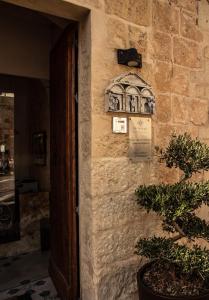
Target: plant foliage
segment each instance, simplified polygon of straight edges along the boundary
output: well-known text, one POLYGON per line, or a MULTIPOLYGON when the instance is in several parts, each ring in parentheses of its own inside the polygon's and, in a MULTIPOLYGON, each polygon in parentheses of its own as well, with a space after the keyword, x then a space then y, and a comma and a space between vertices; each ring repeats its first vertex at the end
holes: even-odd
POLYGON ((161 152, 161 160, 165 162, 167 167, 172 168, 178 168, 182 171, 184 175, 180 181, 174 184, 163 184, 146 186, 144 185, 139 186, 136 191, 137 201, 140 206, 145 208, 148 212, 153 211, 157 214, 163 217, 162 226, 163 230, 173 234, 171 238, 157 237, 147 238, 139 240, 136 246, 136 253, 151 259, 156 259, 167 260, 176 265, 182 273, 188 276, 195 274, 200 274, 205 281, 209 281, 209 250, 201 247, 195 244, 189 247, 179 244, 178 241, 185 236, 190 241, 196 238, 202 238, 209 242, 209 224, 205 221, 196 216, 196 210, 203 204, 208 205, 209 195, 209 181, 198 183, 189 182, 188 179, 195 173, 209 170, 209 148, 206 144, 202 143, 197 139, 193 139, 186 133, 182 135, 173 135, 167 148, 161 152))

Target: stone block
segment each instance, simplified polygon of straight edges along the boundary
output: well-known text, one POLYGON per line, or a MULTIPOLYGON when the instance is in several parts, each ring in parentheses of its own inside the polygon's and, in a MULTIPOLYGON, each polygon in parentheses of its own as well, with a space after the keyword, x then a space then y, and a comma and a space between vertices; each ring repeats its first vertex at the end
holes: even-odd
POLYGON ((201 84, 197 84, 195 87, 195 94, 197 98, 205 99, 209 99, 209 84, 199 83, 201 84))
MULTIPOLYGON (((138 220, 139 216, 145 215, 147 213, 141 210, 138 206, 136 202, 136 198, 134 194, 134 190, 129 190, 121 194, 107 195, 101 196, 94 199, 92 204, 93 208, 94 224, 97 231, 105 230, 113 228, 117 228, 118 226, 125 225, 138 220)), ((136 189, 138 185, 136 185, 135 188, 136 189)))
POLYGON ((162 231, 160 218, 153 213, 148 214, 144 215, 144 212, 141 216, 139 213, 138 221, 134 222, 130 220, 130 223, 125 225, 119 226, 118 227, 93 233, 95 257, 95 266, 96 270, 102 270, 106 266, 110 264, 114 264, 116 262, 124 261, 129 259, 134 256, 135 246, 139 238, 146 237, 150 236, 154 234, 158 235, 162 235, 162 231), (146 224, 146 226, 143 225, 146 224))
POLYGON ((136 0, 138 1, 132 0, 125 0, 127 1, 121 0, 115 1, 109 0, 105 0, 105 9, 106 13, 115 15, 128 21, 132 23, 134 23, 138 25, 147 26, 150 24, 150 0, 145 1, 143 0, 136 0))
POLYGON ((99 281, 98 286, 98 299, 101 300, 113 300, 117 299, 124 300, 136 300, 137 288, 136 274, 139 267, 139 263, 137 262, 132 263, 128 262, 127 261, 127 265, 122 264, 113 268, 113 269, 108 272, 106 269, 106 272, 102 276, 99 281))
POLYGON ((201 42, 203 39, 203 35, 199 29, 197 24, 196 21, 196 17, 188 13, 185 13, 185 12, 181 14, 181 34, 186 38, 188 38, 194 40, 198 42, 201 42))
POLYGON ((208 1, 206 0, 200 0, 202 1, 198 1, 198 19, 199 27, 204 30, 208 32, 209 30, 209 8, 208 1))
POLYGON ((179 181, 179 170, 174 168, 172 169, 166 167, 165 164, 166 163, 157 163, 155 166, 155 172, 156 182, 157 184, 161 183, 168 184, 173 184, 179 181))
POLYGON ((184 68, 177 66, 173 66, 171 82, 171 91, 176 94, 180 94, 186 96, 188 96, 190 93, 190 75, 189 71, 184 68))
POLYGON ((198 136, 198 127, 196 126, 187 125, 181 124, 181 125, 161 124, 162 125, 157 125, 155 131, 155 146, 159 146, 161 148, 165 148, 168 144, 172 134, 174 133, 177 134, 182 134, 186 132, 190 134, 194 138, 198 136))
POLYGON ((107 17, 107 45, 114 49, 121 48, 127 48, 128 29, 127 28, 126 24, 121 20, 109 17, 108 19, 107 17))
POLYGON ((202 125, 207 123, 208 121, 208 101, 200 100, 193 99, 191 103, 191 122, 195 124, 196 125, 202 125))
POLYGON ((172 69, 172 66, 169 64, 162 62, 157 62, 156 67, 155 69, 154 67, 155 72, 155 76, 154 74, 155 79, 156 89, 160 92, 170 92, 171 88, 172 69))
POLYGON ((171 41, 171 37, 167 34, 165 34, 161 32, 154 32, 152 42, 152 52, 151 54, 152 58, 157 59, 164 61, 171 61, 172 46, 171 41))
POLYGON ((174 63, 184 66, 192 68, 201 68, 200 51, 199 46, 195 42, 184 39, 183 38, 175 37, 174 40, 174 46, 173 51, 174 59, 174 63))
POLYGON ((171 99, 170 95, 160 94, 161 95, 157 95, 156 113, 156 117, 159 122, 161 122, 166 123, 171 121, 171 99))
POLYGON ((135 190, 137 183, 144 182, 145 178, 148 182, 150 174, 148 174, 144 178, 144 167, 143 163, 139 162, 132 161, 128 158, 122 157, 113 158, 110 157, 106 158, 95 158, 92 162, 92 177, 91 182, 92 192, 93 196, 98 196, 119 193, 123 193, 129 189, 135 190))
MULTIPOLYGON (((76 4, 80 3, 78 4, 85 6, 93 7, 99 9, 103 8, 102 7, 102 1, 100 0, 79 0, 75 1, 79 3, 76 3, 76 4)), ((71 2, 69 0, 67 1, 71 2)))
POLYGON ((204 49, 204 57, 208 59, 209 59, 209 46, 206 46, 204 49))
POLYGON ((89 158, 91 153, 91 132, 86 130, 86 128, 90 128, 91 124, 88 120, 87 122, 80 123, 79 128, 79 135, 80 139, 79 148, 80 159, 81 159, 85 160, 89 158))
POLYGON ((117 157, 128 156, 128 149, 129 143, 128 138, 128 134, 116 134, 112 132, 112 115, 106 115, 94 115, 92 118, 92 125, 93 123, 92 132, 92 155, 95 157, 117 157))
POLYGON ((132 48, 136 48, 139 53, 143 55, 143 57, 144 59, 147 55, 147 32, 142 30, 137 27, 133 26, 130 25, 128 28, 128 33, 129 47, 132 48))
POLYGON ((196 0, 170 0, 171 3, 176 5, 177 6, 181 8, 183 8, 196 14, 197 12, 197 6, 198 4, 196 0))
POLYGON ((174 7, 165 2, 161 2, 158 0, 154 0, 153 3, 153 25, 155 29, 163 32, 179 34, 179 11, 174 7))
POLYGON ((173 122, 175 123, 188 124, 190 121, 191 101, 191 100, 185 97, 174 95, 172 97, 172 102, 173 122))

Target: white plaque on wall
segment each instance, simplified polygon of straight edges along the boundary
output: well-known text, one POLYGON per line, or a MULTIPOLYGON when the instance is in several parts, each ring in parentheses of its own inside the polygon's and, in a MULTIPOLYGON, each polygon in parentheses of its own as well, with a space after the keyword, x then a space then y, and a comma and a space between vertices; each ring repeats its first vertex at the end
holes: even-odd
POLYGON ((127 118, 123 117, 113 117, 113 133, 127 133, 127 118))
POLYGON ((152 150, 152 139, 151 122, 151 118, 137 117, 130 117, 129 120, 129 155, 130 157, 134 157, 142 159, 149 159, 151 158, 152 150))

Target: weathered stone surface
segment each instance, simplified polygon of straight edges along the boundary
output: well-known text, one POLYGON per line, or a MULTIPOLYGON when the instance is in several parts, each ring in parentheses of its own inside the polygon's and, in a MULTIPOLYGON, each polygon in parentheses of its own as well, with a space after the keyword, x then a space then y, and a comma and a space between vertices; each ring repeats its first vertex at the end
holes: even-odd
POLYGON ((146 212, 141 210, 138 206, 136 202, 136 198, 133 190, 129 190, 123 193, 123 195, 119 194, 112 195, 108 195, 97 197, 93 202, 93 214, 94 218, 95 226, 97 230, 105 230, 113 228, 117 228, 119 226, 124 225, 137 220, 141 216, 143 216, 146 212))
POLYGON ((209 31, 209 8, 208 1, 206 0, 202 0, 198 2, 198 19, 199 27, 204 30, 207 31, 209 31))
POLYGON ((208 121, 208 101, 198 100, 192 100, 191 105, 191 123, 192 121, 195 125, 199 125, 206 124, 208 121))
POLYGON ((170 95, 160 94, 161 95, 157 95, 157 102, 156 113, 156 117, 159 122, 164 122, 162 123, 170 122, 171 120, 171 99, 170 95))
POLYGON ((181 34, 186 38, 188 38, 199 42, 203 40, 203 35, 199 29, 197 24, 196 23, 196 18, 190 14, 188 13, 182 13, 181 16, 181 34))
POLYGON ((139 172, 133 172, 132 177, 130 173, 133 183, 130 188, 122 193, 115 193, 114 195, 110 194, 102 195, 95 197, 92 201, 92 205, 93 217, 95 224, 96 230, 101 230, 110 229, 125 224, 129 224, 130 222, 137 221, 139 217, 146 214, 146 212, 138 207, 136 201, 136 197, 134 193, 136 189, 139 185, 152 182, 151 175, 153 167, 152 163, 148 162, 142 162, 137 164, 141 166, 141 169, 138 165, 139 172), (143 176, 142 181, 141 178, 140 173, 145 174, 147 173, 147 176, 143 176))
POLYGON ((136 300, 137 298, 136 294, 138 294, 137 291, 136 273, 139 268, 139 263, 136 261, 127 262, 127 264, 126 265, 122 264, 120 266, 116 266, 111 270, 107 270, 105 274, 102 275, 98 284, 98 299, 101 300, 112 300, 116 299, 127 300, 136 300))
POLYGON ((173 48, 174 61, 175 63, 180 65, 192 68, 199 68, 201 65, 200 57, 200 53, 199 48, 197 44, 191 41, 186 40, 181 38, 175 37, 174 40, 174 50, 173 48))
POLYGON ((188 124, 190 121, 191 101, 191 100, 185 97, 174 95, 172 96, 172 100, 173 122, 175 123, 188 124))
POLYGON ((81 138, 81 143, 80 141, 79 147, 80 159, 81 159, 85 160, 89 158, 91 154, 91 134, 90 132, 86 132, 86 129, 88 126, 89 128, 91 123, 88 121, 80 124, 79 129, 79 134, 81 138))
POLYGON ((160 218, 153 214, 143 214, 139 215, 138 219, 135 223, 130 220, 130 223, 114 229, 110 229, 102 231, 97 232, 94 237, 94 247, 96 255, 95 260, 95 267, 99 270, 103 268, 108 264, 112 264, 116 262, 127 260, 134 256, 135 247, 137 240, 141 237, 150 236, 151 234, 162 235, 162 230, 161 225, 160 218), (146 224, 146 226, 143 225, 146 224))
POLYGON ((150 0, 145 1, 143 0, 137 0, 139 1, 131 0, 125 0, 127 1, 121 0, 115 1, 109 0, 105 0, 105 11, 109 14, 117 15, 118 16, 122 18, 138 25, 148 26, 150 23, 150 0))
POLYGON ((102 8, 102 1, 100 0, 66 0, 69 2, 74 2, 79 5, 81 5, 85 7, 88 6, 86 7, 90 7, 100 9, 102 8))
POLYGON ((183 8, 190 11, 194 13, 197 13, 197 4, 198 4, 196 0, 170 0, 170 2, 176 5, 181 8, 183 8))
POLYGON ((143 171, 145 166, 140 162, 133 161, 128 158, 122 157, 113 158, 107 157, 109 158, 100 158, 92 160, 92 180, 91 184, 92 188, 92 195, 97 196, 112 194, 120 192, 121 193, 131 188, 135 190, 136 185, 139 184, 145 180, 148 181, 150 174, 146 174, 147 177, 144 177, 143 171))
POLYGON ((206 46, 204 49, 204 57, 208 59, 209 59, 209 46, 206 46))
MULTIPOLYGON (((205 129, 204 138, 208 143, 207 106, 205 99, 209 93, 207 89, 209 72, 208 53, 209 40, 204 31, 204 42, 199 33, 200 28, 195 25, 196 15, 196 0, 155 0, 151 1, 139 0, 103 0, 103 4, 106 12, 96 9, 91 11, 91 30, 86 31, 81 40, 80 59, 82 80, 79 84, 79 107, 81 119, 79 135, 80 163, 80 198, 81 202, 80 211, 81 268, 82 272, 81 283, 83 298, 87 300, 133 300, 137 299, 135 275, 139 262, 134 258, 134 246, 139 236, 150 236, 154 233, 161 234, 161 222, 153 215, 148 215, 138 207, 135 201, 134 190, 140 184, 146 184, 163 182, 174 183, 180 178, 181 172, 167 168, 154 158, 147 164, 128 159, 128 135, 112 134, 112 116, 104 112, 104 92, 111 79, 130 70, 139 74, 152 85, 156 95, 156 113, 153 117, 153 146, 160 146, 164 148, 169 142, 170 136, 173 132, 180 133, 189 132, 194 137, 202 135, 199 128, 205 129), (128 68, 117 64, 116 48, 128 48, 135 47, 143 56, 143 69, 128 68), (150 5, 153 1, 153 20, 151 16, 150 5)), ((205 12, 204 27, 206 31, 206 23, 207 17, 205 12)), ((199 15, 198 22, 203 23, 199 15)), ((202 0, 199 5, 206 1, 202 0)))
POLYGON ((178 10, 174 7, 165 2, 161 2, 158 0, 154 0, 153 3, 153 26, 158 30, 164 32, 173 33, 177 34, 179 31, 179 14, 178 10))
POLYGON ((160 92, 170 92, 171 88, 172 69, 171 65, 166 63, 160 62, 159 61, 156 65, 155 78, 156 89, 160 92))
POLYGON ((172 51, 171 38, 168 34, 166 34, 159 32, 154 32, 153 36, 152 49, 152 56, 154 59, 158 59, 164 61, 171 61, 172 56, 171 55, 172 51))
POLYGON ((209 99, 209 84, 197 84, 195 88, 195 93, 196 97, 203 99, 209 99))
POLYGON ((92 155, 95 157, 117 157, 128 156, 128 149, 129 145, 128 134, 114 134, 112 131, 112 115, 95 115, 92 120, 93 124, 93 132, 92 139, 93 143, 92 150, 92 155))
POLYGON ((139 53, 142 54, 143 54, 143 58, 147 56, 147 32, 142 30, 135 26, 131 26, 131 24, 128 28, 129 31, 128 34, 129 47, 132 48, 136 48, 139 53))
POLYGON ((109 17, 108 19, 107 17, 107 34, 108 38, 107 42, 109 46, 115 49, 120 48, 127 48, 127 41, 128 29, 126 24, 124 24, 122 20, 120 20, 113 18, 109 17))
POLYGON ((185 96, 189 96, 190 92, 190 75, 189 71, 184 68, 177 66, 173 66, 171 78, 171 91, 176 94, 180 94, 185 96))
MULTIPOLYGON (((176 183, 179 179, 179 170, 177 169, 170 169, 166 167, 164 163, 161 163, 157 162, 155 166, 155 175, 157 179, 156 182, 156 184, 163 183, 172 184, 176 183)), ((165 148, 165 145, 162 146, 165 148)))
MULTIPOLYGON (((168 145, 170 138, 173 133, 180 134, 182 134, 186 132, 190 134, 194 138, 198 136, 198 128, 197 126, 185 125, 184 124, 180 125, 162 124, 164 125, 160 125, 156 126, 155 131, 155 146, 158 146, 162 148, 166 147, 168 145)), ((166 180, 166 175, 165 178, 166 180)), ((158 181, 158 176, 157 179, 158 181)))

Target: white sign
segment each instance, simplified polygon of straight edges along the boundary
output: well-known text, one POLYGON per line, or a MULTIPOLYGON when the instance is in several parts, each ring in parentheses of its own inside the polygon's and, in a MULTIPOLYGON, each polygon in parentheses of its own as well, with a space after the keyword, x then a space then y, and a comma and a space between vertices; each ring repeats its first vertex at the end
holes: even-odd
POLYGON ((151 157, 152 149, 152 145, 151 140, 152 142, 151 123, 151 118, 135 117, 130 117, 129 120, 129 156, 132 157, 136 157, 144 159, 150 159, 151 157))
POLYGON ((113 117, 113 133, 127 133, 127 118, 115 117, 113 117))

